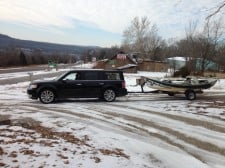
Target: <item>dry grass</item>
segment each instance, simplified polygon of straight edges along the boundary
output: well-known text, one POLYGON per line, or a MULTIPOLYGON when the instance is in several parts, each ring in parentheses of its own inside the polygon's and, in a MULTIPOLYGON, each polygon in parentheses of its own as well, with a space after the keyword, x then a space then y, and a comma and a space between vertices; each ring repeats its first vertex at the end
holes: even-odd
MULTIPOLYGON (((32 150, 28 148, 22 148, 17 151, 12 151, 7 153, 4 149, 4 145, 17 144, 21 144, 28 145, 32 146, 32 144, 39 144, 42 146, 51 147, 55 146, 60 146, 61 139, 68 143, 75 144, 77 147, 77 149, 83 149, 83 151, 76 154, 84 154, 82 155, 88 154, 92 154, 89 158, 94 160, 96 164, 102 161, 99 157, 96 157, 97 154, 101 154, 111 156, 124 158, 129 159, 130 157, 124 153, 122 149, 114 148, 116 149, 97 149, 94 144, 90 144, 90 138, 86 135, 80 138, 72 134, 72 132, 57 132, 50 128, 42 126, 41 123, 34 120, 30 118, 25 118, 7 122, 2 123, 9 126, 7 128, 0 128, 0 137, 6 137, 7 140, 2 140, 0 144, 4 144, 0 148, 0 155, 6 155, 7 157, 14 158, 15 162, 18 162, 18 160, 15 160, 20 154, 35 157, 37 157, 45 155, 47 157, 51 154, 46 155, 47 154, 41 154, 40 152, 32 150), (16 126, 20 127, 28 129, 26 130, 13 130, 10 126, 16 126)), ((69 157, 65 156, 64 152, 70 152, 69 148, 64 147, 64 148, 56 154, 62 160, 64 164, 69 164, 69 157)), ((0 162, 0 167, 7 165, 0 162)), ((71 151, 75 155, 74 151, 71 151)))

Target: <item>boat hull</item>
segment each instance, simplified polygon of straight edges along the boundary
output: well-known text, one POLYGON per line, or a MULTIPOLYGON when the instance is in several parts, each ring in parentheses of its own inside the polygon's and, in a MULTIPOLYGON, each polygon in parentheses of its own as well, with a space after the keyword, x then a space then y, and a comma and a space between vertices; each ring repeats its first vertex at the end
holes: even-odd
POLYGON ((191 83, 187 83, 184 78, 184 80, 172 80, 170 77, 170 80, 166 79, 162 80, 159 80, 151 78, 146 78, 146 82, 148 87, 156 89, 160 91, 169 92, 184 92, 184 93, 188 90, 192 90, 196 92, 202 92, 200 91, 204 89, 208 89, 211 87, 216 84, 217 79, 202 79, 191 83))

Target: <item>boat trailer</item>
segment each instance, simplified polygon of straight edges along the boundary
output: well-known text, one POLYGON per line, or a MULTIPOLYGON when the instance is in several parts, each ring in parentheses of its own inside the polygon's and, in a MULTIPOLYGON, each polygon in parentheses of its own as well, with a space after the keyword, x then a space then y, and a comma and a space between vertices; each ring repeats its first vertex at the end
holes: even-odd
POLYGON ((203 93, 203 89, 207 89, 211 87, 216 84, 217 79, 213 78, 199 78, 199 79, 195 77, 177 78, 152 78, 141 76, 142 77, 136 79, 136 86, 140 86, 142 91, 138 92, 127 92, 130 93, 164 93, 169 95, 170 96, 175 96, 175 94, 184 94, 187 100, 195 100, 196 98, 196 94, 199 93, 203 93), (144 86, 148 86, 150 88, 155 89, 152 91, 144 91, 144 86))

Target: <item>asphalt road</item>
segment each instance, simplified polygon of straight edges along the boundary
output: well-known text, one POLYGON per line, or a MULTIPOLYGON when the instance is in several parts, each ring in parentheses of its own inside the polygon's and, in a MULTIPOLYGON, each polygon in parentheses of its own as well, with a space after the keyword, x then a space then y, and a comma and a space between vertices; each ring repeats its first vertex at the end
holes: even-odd
MULTIPOLYGON (((16 67, 8 68, 0 68, 0 74, 5 73, 9 73, 22 72, 37 71, 41 70, 45 70, 49 68, 48 65, 33 65, 31 66, 16 67)), ((62 69, 62 68, 64 69, 68 67, 69 66, 71 65, 62 64, 58 64, 60 65, 57 65, 58 69, 62 69)))
POLYGON ((0 74, 4 73, 8 73, 23 72, 36 71, 40 70, 44 70, 48 68, 48 66, 46 65, 42 65, 38 66, 32 66, 20 67, 8 68, 4 68, 0 69, 0 74))
MULTIPOLYGON (((20 67, 0 69, 0 77, 1 75, 1 74, 8 73, 25 72, 30 73, 28 72, 37 71, 46 71, 44 70, 48 69, 48 65, 42 65, 38 66, 32 66, 20 67)), ((22 76, 12 78, 4 79, 0 79, 0 85, 11 84, 13 84, 21 82, 29 81, 31 80, 29 75, 27 73, 27 76, 20 77, 22 76)), ((32 78, 32 80, 35 80, 43 78, 49 78, 57 76, 65 72, 66 71, 55 71, 57 72, 53 72, 44 74, 33 75, 32 78)), ((68 68, 68 65, 67 65, 61 64, 63 65, 58 65, 59 70, 60 69, 63 69, 68 68)))

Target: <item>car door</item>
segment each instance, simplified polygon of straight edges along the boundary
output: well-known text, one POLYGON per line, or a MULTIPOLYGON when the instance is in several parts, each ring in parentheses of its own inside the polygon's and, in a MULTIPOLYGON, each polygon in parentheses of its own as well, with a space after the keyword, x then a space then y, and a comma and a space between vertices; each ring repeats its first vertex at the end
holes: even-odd
POLYGON ((101 71, 87 71, 83 73, 83 90, 82 94, 86 97, 99 97, 101 94, 101 88, 103 84, 104 86, 104 82, 100 81, 101 73, 101 71))
POLYGON ((60 97, 65 97, 63 98, 69 97, 67 98, 78 97, 83 97, 83 88, 82 77, 82 73, 80 72, 71 72, 62 78, 60 82, 61 82, 61 85, 59 87, 59 91, 60 97))

